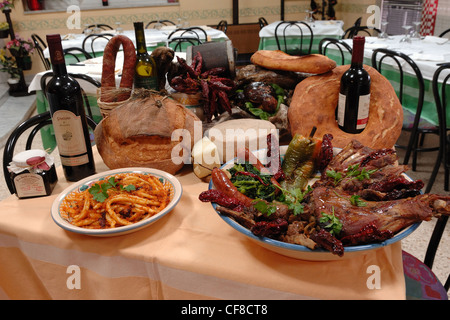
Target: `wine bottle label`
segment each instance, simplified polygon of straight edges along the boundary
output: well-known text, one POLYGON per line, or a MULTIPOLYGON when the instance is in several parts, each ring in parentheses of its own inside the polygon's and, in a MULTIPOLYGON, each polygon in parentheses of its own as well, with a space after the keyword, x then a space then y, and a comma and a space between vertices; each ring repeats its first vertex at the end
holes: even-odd
POLYGON ((345 113, 346 99, 346 95, 339 93, 338 107, 337 116, 338 125, 342 127, 344 126, 345 113))
POLYGON ((61 164, 65 166, 79 166, 85 164, 89 162, 89 158, 87 154, 83 155, 75 157, 67 157, 61 156, 61 164))
POLYGON ((370 101, 370 94, 366 94, 368 95, 361 95, 359 98, 359 106, 357 120, 357 125, 356 129, 364 129, 366 126, 368 122, 369 113, 370 101))
POLYGON ((157 90, 157 78, 153 77, 144 77, 136 76, 135 83, 135 87, 138 88, 150 89, 157 90))
MULTIPOLYGON (((358 110, 357 115, 357 122, 356 129, 364 129, 368 122, 370 102, 370 94, 365 95, 361 95, 359 98, 358 110)), ((345 116, 346 110, 346 95, 339 93, 338 107, 337 114, 337 121, 339 126, 344 127, 345 116)))
POLYGON ((16 191, 18 197, 22 198, 29 197, 42 196, 46 195, 45 183, 42 177, 38 174, 29 173, 26 173, 18 175, 14 178, 14 184, 16 191))
MULTIPOLYGON (((56 140, 60 155, 63 157, 72 157, 87 153, 87 149, 82 126, 81 117, 76 115, 72 112, 67 110, 59 110, 54 112, 52 119, 56 140)), ((83 162, 76 165, 78 165, 90 162, 87 156, 75 161, 77 162, 83 162)))

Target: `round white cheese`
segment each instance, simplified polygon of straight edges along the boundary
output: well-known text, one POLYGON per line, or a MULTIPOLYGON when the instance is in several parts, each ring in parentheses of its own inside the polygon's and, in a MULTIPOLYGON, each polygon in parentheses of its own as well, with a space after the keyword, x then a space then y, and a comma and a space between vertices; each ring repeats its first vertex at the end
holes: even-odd
POLYGON ((223 122, 209 129, 205 135, 214 143, 217 148, 220 160, 224 163, 236 157, 238 150, 241 150, 245 147, 252 151, 267 148, 267 138, 268 134, 273 134, 275 139, 279 138, 278 130, 276 128, 270 121, 254 119, 237 119, 223 122))

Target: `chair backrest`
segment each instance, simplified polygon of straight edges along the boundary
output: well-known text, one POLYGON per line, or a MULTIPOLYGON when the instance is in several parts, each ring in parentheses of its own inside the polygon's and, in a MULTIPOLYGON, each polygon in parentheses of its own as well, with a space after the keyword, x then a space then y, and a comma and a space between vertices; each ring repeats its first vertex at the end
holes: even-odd
POLYGON ((45 41, 43 41, 41 37, 36 34, 32 34, 31 37, 33 41, 35 48, 38 53, 40 58, 43 63, 45 70, 50 70, 51 68, 51 64, 49 59, 45 58, 43 51, 47 48, 45 41))
POLYGON ((447 136, 447 133, 450 128, 447 122, 447 111, 450 107, 447 98, 447 94, 450 94, 450 63, 444 63, 439 65, 434 74, 432 80, 432 87, 438 118, 439 140, 439 150, 435 165, 427 184, 425 192, 427 193, 431 191, 443 159, 444 169, 444 190, 448 192, 450 183, 449 179, 450 161, 450 136, 447 136))
POLYGON ((166 19, 162 20, 155 20, 148 22, 144 29, 153 28, 158 24, 166 26, 172 25, 176 25, 175 23, 169 20, 164 20, 166 19))
POLYGON ((170 33, 168 37, 168 44, 174 51, 179 52, 186 50, 182 45, 187 43, 191 45, 198 45, 202 44, 207 41, 207 34, 205 30, 199 27, 191 27, 187 28, 179 28, 170 33), (173 47, 173 42, 175 44, 173 47))
POLYGON ((82 60, 84 60, 93 58, 88 52, 81 48, 77 47, 72 47, 64 49, 63 50, 64 56, 70 56, 77 60, 79 62, 83 61, 81 60, 80 59, 80 55, 83 55, 85 59, 82 60))
POLYGON ((342 37, 342 39, 352 39, 354 36, 359 35, 368 36, 372 36, 371 30, 372 31, 376 31, 377 33, 381 33, 381 30, 377 28, 374 28, 366 26, 353 26, 347 29, 342 37))
POLYGON ((87 52, 91 54, 93 57, 97 57, 94 49, 94 45, 95 41, 102 41, 104 42, 104 46, 105 48, 107 43, 113 36, 114 38, 114 34, 106 33, 103 33, 99 34, 91 34, 87 36, 83 39, 82 45, 82 49, 87 52), (107 40, 106 41, 106 42, 103 41, 107 40), (88 45, 88 47, 85 46, 88 45))
POLYGON ((226 35, 227 32, 228 24, 226 20, 222 20, 217 24, 216 29, 223 31, 226 35))
MULTIPOLYGON (((5 145, 3 155, 3 168, 4 178, 8 188, 11 194, 15 192, 8 168, 9 163, 11 162, 15 153, 15 148, 17 143, 22 135, 30 129, 32 129, 28 136, 26 142, 25 150, 30 150, 34 139, 39 130, 44 127, 52 124, 51 116, 50 111, 46 111, 46 112, 38 114, 24 121, 15 128, 8 138, 5 145)), ((91 118, 87 116, 87 120, 88 124, 93 131, 97 125, 91 118)))
MULTIPOLYGON (((102 87, 100 82, 85 74, 79 74, 69 73, 69 75, 76 79, 80 79, 88 82, 98 88, 102 87)), ((47 84, 48 80, 52 77, 53 77, 53 72, 50 71, 43 74, 40 81, 41 89, 44 94, 44 96, 46 96, 47 84)), ((83 97, 85 104, 86 113, 91 119, 95 119, 94 118, 87 94, 86 94, 84 89, 82 88, 81 87, 83 97)))
POLYGON ((260 17, 258 20, 258 22, 261 30, 265 25, 266 27, 268 24, 267 20, 263 17, 260 17))
MULTIPOLYGON (((404 93, 406 72, 404 70, 404 66, 409 66, 411 69, 414 75, 418 85, 418 89, 417 92, 418 96, 417 101, 416 117, 419 121, 424 99, 424 80, 421 72, 419 68, 413 60, 407 55, 401 52, 396 51, 387 49, 375 49, 372 54, 371 61, 372 65, 377 71, 381 73, 389 65, 387 64, 383 65, 383 61, 388 58, 386 61, 390 60, 395 62, 396 70, 399 74, 398 79, 398 90, 397 95, 401 103, 403 104, 404 93)), ((391 84, 394 80, 390 80, 391 84)))
MULTIPOLYGON (((432 83, 432 88, 438 114, 439 126, 440 147, 438 159, 439 163, 444 159, 444 165, 449 166, 450 164, 450 142, 448 141, 447 132, 449 129, 447 122, 447 110, 449 106, 447 103, 447 93, 450 88, 450 63, 444 63, 438 67, 433 76, 432 83), (447 75, 443 73, 448 72, 447 75)), ((448 216, 441 216, 437 221, 425 254, 424 263, 431 269, 433 265, 437 250, 448 221, 448 216)), ((430 192, 433 183, 437 173, 433 172, 434 177, 432 176, 429 182, 429 187, 427 184, 426 192, 430 192)), ((448 291, 450 286, 450 275, 449 275, 443 287, 448 291)), ((448 176, 446 176, 445 180, 447 184, 443 189, 448 191, 448 176)))
POLYGON ((344 41, 340 39, 330 38, 323 38, 319 43, 319 54, 327 55, 326 54, 327 50, 330 45, 332 49, 336 49, 339 51, 341 58, 341 63, 339 64, 343 65, 346 64, 345 61, 346 52, 351 59, 352 51, 352 47, 344 41))
POLYGON ((168 41, 169 48, 170 47, 176 52, 184 52, 186 48, 182 45, 187 43, 193 46, 199 45, 203 43, 200 39, 196 38, 180 37, 176 37, 171 39, 168 41))
POLYGON ((208 38, 207 34, 205 30, 199 27, 189 27, 185 28, 178 28, 170 33, 168 37, 168 41, 174 38, 175 37, 180 38, 184 37, 191 38, 196 38, 203 42, 206 42, 208 38))
POLYGON ((280 21, 275 28, 275 37, 278 49, 290 54, 299 55, 306 55, 311 53, 314 35, 311 27, 306 22, 302 21, 280 21), (309 36, 309 45, 306 50, 303 50, 303 38, 309 36), (286 34, 286 32, 292 32, 293 28, 294 32, 298 30, 298 34, 296 33, 293 37, 286 34))
POLYGON ((87 26, 83 31, 83 33, 86 33, 87 30, 91 31, 88 33, 95 33, 98 29, 105 30, 114 30, 114 28, 106 24, 94 24, 87 26))
POLYGON ((450 33, 450 28, 446 30, 439 35, 439 37, 442 37, 447 36, 448 33, 450 33))

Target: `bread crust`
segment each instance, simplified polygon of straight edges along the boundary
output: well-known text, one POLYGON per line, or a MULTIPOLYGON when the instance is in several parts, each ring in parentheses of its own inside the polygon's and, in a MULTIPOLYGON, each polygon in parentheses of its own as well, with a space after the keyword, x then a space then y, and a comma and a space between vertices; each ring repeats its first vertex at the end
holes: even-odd
POLYGON ((201 121, 195 114, 183 106, 176 103, 171 99, 164 99, 156 94, 151 97, 133 100, 124 105, 113 110, 109 115, 98 124, 94 132, 97 148, 105 164, 111 169, 130 167, 146 167, 158 169, 174 174, 182 168, 184 163, 173 162, 171 155, 174 148, 181 146, 180 141, 172 141, 172 133, 178 129, 185 129, 189 132, 191 140, 186 151, 190 151, 194 144, 194 121, 201 121), (162 106, 158 106, 156 100, 163 101, 162 106))
POLYGON ((350 67, 346 65, 337 67, 326 74, 309 77, 298 84, 295 89, 288 113, 289 124, 292 135, 299 133, 308 136, 314 126, 318 127, 315 136, 320 137, 330 132, 333 136, 332 146, 342 148, 354 138, 365 145, 375 149, 384 148, 393 148, 401 133, 403 118, 403 109, 393 88, 388 80, 372 67, 364 65, 371 78, 371 92, 368 124, 362 133, 356 134, 350 134, 342 131, 337 125, 335 115, 339 94, 341 75, 350 67))
POLYGON ((329 71, 336 67, 336 62, 326 56, 319 54, 313 54, 301 56, 296 56, 290 55, 280 50, 259 50, 253 54, 251 58, 251 62, 256 65, 273 70, 279 70, 315 74, 321 74, 329 71))

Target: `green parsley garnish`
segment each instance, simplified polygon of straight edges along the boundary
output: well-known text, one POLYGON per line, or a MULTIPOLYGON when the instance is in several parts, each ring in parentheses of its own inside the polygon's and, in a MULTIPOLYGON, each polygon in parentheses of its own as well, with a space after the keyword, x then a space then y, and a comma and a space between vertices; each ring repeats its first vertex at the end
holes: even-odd
POLYGON ((304 207, 302 203, 303 200, 305 195, 312 190, 311 186, 307 186, 307 189, 303 192, 301 188, 296 188, 292 190, 287 190, 278 186, 275 187, 278 187, 282 192, 282 194, 278 200, 283 203, 287 205, 290 210, 292 210, 293 214, 296 215, 303 213, 304 207))
POLYGON ((346 172, 345 173, 339 172, 334 171, 336 170, 328 170, 326 171, 326 175, 331 178, 334 179, 334 186, 338 185, 340 181, 346 177, 351 177, 352 179, 356 179, 360 181, 371 178, 369 177, 379 169, 366 170, 366 168, 359 169, 359 164, 355 164, 348 167, 346 172))
POLYGON ((136 187, 134 185, 130 185, 124 186, 119 184, 115 181, 115 177, 110 177, 107 181, 107 182, 100 184, 96 183, 87 190, 93 195, 94 200, 98 201, 99 202, 104 202, 108 197, 109 196, 107 190, 117 187, 122 191, 129 191, 136 190, 136 187))
POLYGON ((254 202, 254 208, 258 210, 260 212, 269 217, 271 214, 275 213, 277 209, 275 204, 269 203, 266 202, 262 200, 259 200, 254 202))
POLYGON ((355 206, 361 207, 365 207, 366 205, 366 203, 362 200, 361 200, 359 195, 352 195, 350 198, 350 203, 355 206))
POLYGON ((336 236, 341 232, 343 225, 340 221, 338 217, 336 217, 334 211, 334 206, 332 209, 332 214, 327 214, 323 212, 321 212, 322 217, 319 220, 320 223, 329 223, 323 227, 326 229, 329 229, 329 231, 332 235, 336 236))

